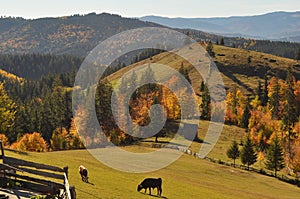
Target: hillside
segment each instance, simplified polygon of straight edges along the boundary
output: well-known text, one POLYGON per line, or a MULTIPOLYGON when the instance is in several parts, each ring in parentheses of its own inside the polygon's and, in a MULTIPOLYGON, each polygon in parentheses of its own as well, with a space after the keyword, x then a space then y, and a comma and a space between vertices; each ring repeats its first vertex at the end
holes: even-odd
POLYGON ((92 13, 85 15, 77 15, 54 18, 44 18, 31 20, 27 20, 22 18, 0 18, 0 46, 2 50, 2 53, 39 53, 72 54, 85 57, 87 53, 95 47, 97 43, 119 32, 130 29, 149 26, 152 27, 159 27, 160 25, 148 22, 144 22, 137 19, 132 19, 122 18, 121 16, 104 13, 96 15, 96 13, 92 13))
MULTIPOLYGON (((254 94, 254 93, 259 81, 263 82, 264 75, 274 76, 277 74, 280 78, 285 79, 286 75, 286 71, 288 67, 291 67, 294 75, 299 81, 300 77, 300 66, 298 62, 294 60, 263 53, 252 51, 216 45, 215 44, 214 49, 216 56, 214 60, 218 67, 218 68, 222 75, 225 86, 228 89, 232 89, 234 85, 241 89, 246 94, 254 94), (248 62, 250 56, 251 61, 249 64, 248 62)), ((155 63, 164 64, 178 70, 183 62, 185 67, 188 69, 193 88, 198 93, 202 79, 196 69, 186 62, 176 56, 177 55, 165 52, 148 59, 124 68, 109 76, 107 80, 113 81, 121 77, 123 74, 139 65, 142 65, 146 63, 155 63)), ((185 55, 189 53, 188 46, 178 50, 176 50, 185 55)))
POLYGON ((238 17, 239 16, 231 17, 207 18, 171 18, 155 16, 145 16, 140 19, 144 21, 148 21, 164 25, 169 27, 176 28, 187 28, 205 31, 223 35, 234 36, 238 37, 238 36, 250 38, 264 39, 268 39, 286 41, 300 42, 299 38, 300 34, 299 22, 300 12, 276 12, 272 13, 268 13, 263 15, 252 16, 238 17))
MULTIPOLYGON (((25 54, 36 53, 43 54, 47 53, 54 54, 71 54, 81 57, 85 57, 97 44, 105 39, 123 31, 136 28, 147 27, 165 27, 155 23, 142 21, 138 19, 128 18, 124 18, 118 15, 103 13, 100 14, 92 13, 84 15, 76 15, 53 18, 27 19, 19 18, 0 18, 0 43, 1 53, 6 54, 25 54)), ((245 39, 239 37, 242 35, 230 35, 225 38, 225 44, 229 46, 234 46, 258 51, 291 58, 295 58, 295 52, 300 48, 300 44, 296 43, 284 42, 255 41, 251 39, 245 39)), ((204 32, 205 28, 198 30, 193 30, 191 26, 185 29, 174 29, 185 34, 189 33, 190 36, 197 41, 204 40, 220 41, 222 37, 218 35, 204 32)), ((297 38, 296 34, 293 38, 297 38)))
MULTIPOLYGON (((136 191, 136 187, 145 177, 160 177, 163 179, 162 192, 162 198, 178 199, 187 198, 243 198, 248 199, 253 198, 264 198, 269 199, 276 198, 289 199, 299 197, 299 189, 295 186, 287 184, 276 179, 222 165, 211 163, 205 160, 197 159, 188 155, 184 155, 174 163, 165 168, 151 173, 139 174, 119 172, 108 167, 99 162, 95 159, 85 150, 75 150, 73 151, 66 151, 42 153, 28 153, 28 155, 21 155, 6 151, 6 155, 41 163, 49 164, 61 167, 69 165, 69 180, 70 184, 75 186, 77 194, 77 198, 101 199, 116 198, 128 198, 135 199, 152 198, 156 196, 156 190, 153 191, 154 196, 145 195, 143 191, 140 193, 136 191), (77 168, 83 163, 89 172, 89 178, 90 184, 82 182, 77 168)), ((122 148, 134 152, 143 152, 153 150, 148 148, 133 146, 122 148)), ((173 153, 170 149, 169 153, 173 153)))

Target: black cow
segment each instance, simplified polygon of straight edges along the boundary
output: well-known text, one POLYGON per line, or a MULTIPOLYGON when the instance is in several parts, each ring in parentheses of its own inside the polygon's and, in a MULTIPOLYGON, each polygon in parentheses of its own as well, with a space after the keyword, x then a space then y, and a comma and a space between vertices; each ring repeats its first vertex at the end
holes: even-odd
POLYGON ((162 179, 160 178, 148 178, 144 179, 142 183, 138 185, 137 190, 138 191, 143 190, 141 189, 145 189, 145 194, 147 190, 149 187, 149 193, 151 196, 151 188, 155 189, 156 187, 157 189, 157 195, 161 196, 162 192, 162 179))
POLYGON ((79 172, 81 176, 82 180, 83 181, 87 183, 88 183, 88 173, 87 169, 83 166, 81 166, 83 165, 79 166, 79 172))

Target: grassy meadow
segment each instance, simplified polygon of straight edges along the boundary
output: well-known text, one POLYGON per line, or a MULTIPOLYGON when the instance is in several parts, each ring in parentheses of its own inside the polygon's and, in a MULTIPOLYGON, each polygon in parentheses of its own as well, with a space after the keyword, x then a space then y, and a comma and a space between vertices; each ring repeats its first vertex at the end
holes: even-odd
MULTIPOLYGON (((156 190, 152 191, 152 197, 147 194, 137 192, 136 187, 145 177, 161 177, 163 180, 163 187, 162 198, 176 199, 189 198, 274 198, 289 198, 291 199, 300 197, 300 191, 297 187, 263 175, 209 162, 209 161, 196 158, 192 156, 185 154, 174 163, 160 170, 149 173, 138 174, 122 172, 118 171, 106 166, 97 160, 86 150, 74 150, 70 151, 64 151, 41 153, 33 153, 31 152, 26 155, 17 154, 6 150, 6 155, 31 161, 54 165, 61 167, 69 165, 69 180, 70 184, 76 186, 77 199, 97 199, 101 198, 105 199, 122 198, 140 199, 147 198, 156 198, 156 190), (89 184, 82 182, 77 168, 82 164, 89 170, 89 184)), ((217 144, 208 156, 227 160, 225 152, 233 139, 240 140, 244 135, 243 130, 239 128, 230 126, 224 126, 224 130, 217 144)), ((124 150, 140 153, 156 150, 145 145, 140 145, 123 147, 124 150)), ((201 139, 208 125, 208 122, 201 122, 199 126, 199 136, 201 139)), ((198 151, 201 143, 193 143, 191 147, 193 151, 198 151)), ((164 141, 164 137, 159 140, 164 141)))

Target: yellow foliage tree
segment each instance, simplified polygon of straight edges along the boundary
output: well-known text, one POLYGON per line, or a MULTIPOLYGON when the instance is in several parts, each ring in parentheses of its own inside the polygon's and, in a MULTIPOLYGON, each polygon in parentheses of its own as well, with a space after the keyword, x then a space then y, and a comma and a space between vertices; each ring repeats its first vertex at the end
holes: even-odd
POLYGON ((65 150, 70 148, 70 136, 69 134, 65 128, 56 128, 53 132, 50 142, 51 145, 51 149, 55 151, 58 150, 65 150))
POLYGON ((83 142, 82 142, 75 125, 74 118, 73 120, 72 118, 70 127, 69 131, 70 137, 69 143, 70 149, 80 149, 84 148, 84 146, 83 142))
POLYGON ((8 139, 5 134, 0 134, 0 141, 2 142, 3 146, 7 147, 8 145, 9 147, 9 143, 8 139))
POLYGON ((236 124, 240 125, 241 123, 242 118, 244 109, 245 108, 247 99, 246 98, 239 89, 234 88, 234 90, 233 92, 229 91, 227 94, 226 101, 226 106, 227 110, 226 111, 226 115, 225 120, 231 124, 236 124))

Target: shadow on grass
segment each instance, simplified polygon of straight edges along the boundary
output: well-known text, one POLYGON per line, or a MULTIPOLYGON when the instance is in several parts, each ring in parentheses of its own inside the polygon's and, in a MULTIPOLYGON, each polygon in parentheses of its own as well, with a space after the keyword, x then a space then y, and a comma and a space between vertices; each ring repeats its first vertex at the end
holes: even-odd
POLYGON ((139 193, 153 197, 158 198, 168 199, 168 197, 164 196, 155 195, 144 193, 146 192, 139 192, 139 193))
POLYGON ((23 151, 16 150, 7 148, 4 148, 5 151, 8 151, 12 152, 23 155, 28 155, 28 153, 23 151))
POLYGON ((94 183, 88 182, 85 183, 92 185, 93 187, 94 185, 94 183))

